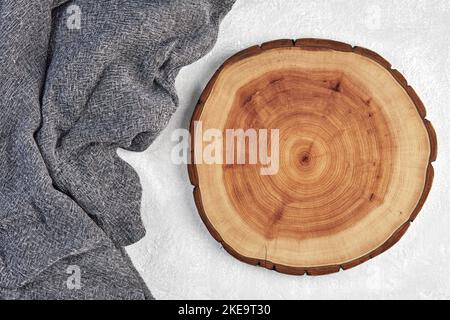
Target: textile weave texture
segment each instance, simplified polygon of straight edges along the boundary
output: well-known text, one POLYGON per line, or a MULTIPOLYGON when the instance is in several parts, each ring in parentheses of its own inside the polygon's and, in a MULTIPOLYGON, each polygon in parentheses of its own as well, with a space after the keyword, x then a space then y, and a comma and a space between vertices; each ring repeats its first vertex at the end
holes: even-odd
POLYGON ((151 295, 122 248, 141 239, 145 233, 140 216, 141 188, 138 177, 131 167, 116 155, 117 148, 135 151, 144 151, 165 127, 178 104, 174 82, 180 68, 197 60, 209 51, 215 43, 220 21, 231 8, 234 0, 75 0, 0 0, 0 274, 0 299, 152 299, 151 295), (81 271, 80 288, 71 288, 66 282, 74 265, 81 271))

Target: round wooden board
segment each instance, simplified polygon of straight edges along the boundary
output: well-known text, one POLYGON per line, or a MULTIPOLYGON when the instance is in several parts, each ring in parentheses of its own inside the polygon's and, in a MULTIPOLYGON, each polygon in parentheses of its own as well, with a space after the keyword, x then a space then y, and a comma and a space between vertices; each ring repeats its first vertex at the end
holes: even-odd
MULTIPOLYGON (((433 178, 432 162, 436 160, 437 150, 436 136, 431 123, 427 120, 424 105, 402 75, 379 55, 367 49, 329 40, 312 39, 274 41, 246 49, 227 60, 214 75, 201 96, 191 121, 191 137, 195 136, 195 123, 201 122, 203 131, 213 127, 223 132, 227 129, 279 129, 279 172, 274 175, 261 175, 261 165, 249 164, 242 165, 193 163, 188 166, 189 176, 194 187, 194 197, 200 216, 212 235, 231 254, 242 261, 284 273, 318 275, 327 274, 351 268, 376 256, 388 249, 400 239, 420 211, 429 192, 433 178)), ((191 151, 194 160, 196 139, 192 138, 191 151)))

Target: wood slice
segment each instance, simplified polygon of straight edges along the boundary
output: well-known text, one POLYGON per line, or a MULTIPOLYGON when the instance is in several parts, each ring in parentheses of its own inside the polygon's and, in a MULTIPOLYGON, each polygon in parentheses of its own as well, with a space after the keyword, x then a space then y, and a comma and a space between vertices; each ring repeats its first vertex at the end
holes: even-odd
MULTIPOLYGON (((261 164, 206 164, 194 163, 189 166, 189 176, 194 187, 194 197, 200 216, 213 236, 231 254, 242 261, 286 273, 318 275, 326 274, 353 267, 387 250, 401 238, 422 207, 432 184, 433 170, 431 163, 436 159, 437 145, 434 131, 430 122, 425 119, 425 108, 417 95, 398 71, 392 70, 389 62, 370 50, 334 41, 317 39, 301 39, 296 41, 279 40, 247 49, 228 59, 216 73, 205 89, 195 110, 191 123, 191 135, 195 136, 194 123, 201 120, 203 132, 210 128, 218 129, 225 134, 225 129, 280 129, 279 170, 276 175, 261 175, 261 164)), ((192 138, 191 150, 194 155, 198 142, 192 138)))

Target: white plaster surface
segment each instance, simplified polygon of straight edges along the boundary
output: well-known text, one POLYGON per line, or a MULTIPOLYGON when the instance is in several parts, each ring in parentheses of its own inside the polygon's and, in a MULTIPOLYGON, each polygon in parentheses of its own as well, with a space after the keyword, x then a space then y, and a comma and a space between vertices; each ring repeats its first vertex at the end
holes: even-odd
POLYGON ((145 153, 119 152, 139 173, 143 187, 142 215, 148 232, 143 240, 127 249, 132 260, 157 299, 377 299, 450 298, 450 217, 449 213, 450 167, 450 122, 450 2, 446 0, 369 1, 355 0, 239 0, 222 23, 218 42, 210 54, 194 64, 183 69, 176 81, 181 104, 166 130, 145 153), (366 47, 378 52, 402 72, 427 106, 428 116, 436 128, 439 142, 439 156, 435 166, 435 181, 428 200, 419 216, 399 243, 382 255, 351 270, 321 277, 294 277, 244 264, 232 257, 211 237, 199 218, 192 197, 192 188, 189 182, 185 166, 172 164, 170 154, 175 142, 171 142, 171 133, 178 128, 186 128, 199 95, 209 79, 227 57, 249 46, 280 38, 300 38, 305 37, 328 38, 366 47))

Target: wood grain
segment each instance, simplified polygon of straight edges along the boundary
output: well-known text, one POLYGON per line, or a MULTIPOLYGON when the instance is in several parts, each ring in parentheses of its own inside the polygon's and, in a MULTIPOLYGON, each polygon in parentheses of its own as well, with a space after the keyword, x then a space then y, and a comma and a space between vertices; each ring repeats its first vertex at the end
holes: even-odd
MULTIPOLYGON (((421 100, 400 72, 391 68, 391 64, 375 52, 336 41, 320 39, 282 39, 249 48, 229 58, 213 76, 200 98, 191 121, 190 134, 194 136, 194 122, 201 121, 204 128, 233 129, 280 129, 280 171, 274 176, 261 176, 258 165, 225 165, 189 164, 188 169, 189 177, 194 187, 194 199, 201 218, 212 235, 232 255, 242 261, 280 272, 297 275, 322 275, 352 268, 382 253, 398 242, 422 208, 430 190, 434 174, 432 163, 437 158, 437 143, 435 131, 426 117, 426 110, 421 100)), ((195 139, 192 139, 191 150, 195 150, 195 139)))

